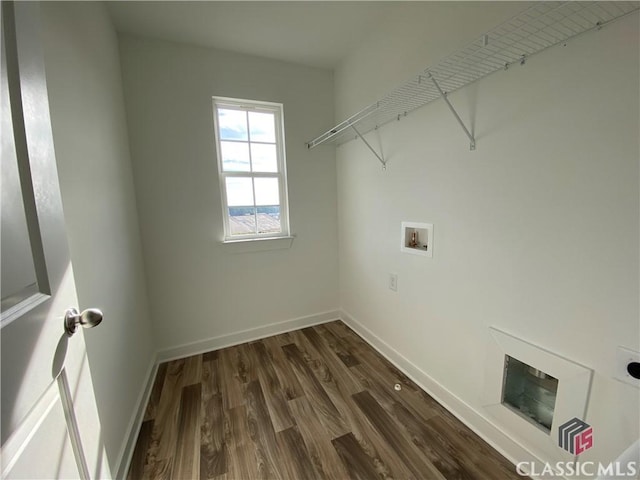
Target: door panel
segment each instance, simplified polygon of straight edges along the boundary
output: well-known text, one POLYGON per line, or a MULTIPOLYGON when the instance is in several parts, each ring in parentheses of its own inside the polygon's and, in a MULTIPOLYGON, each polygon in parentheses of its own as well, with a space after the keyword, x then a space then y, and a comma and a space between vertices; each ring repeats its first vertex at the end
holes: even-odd
MULTIPOLYGON (((14 129, 14 122, 7 70, 7 51, 15 50, 15 44, 12 40, 14 36, 5 35, 5 24, 2 28, 3 42, 6 46, 2 50, 2 74, 0 86, 0 106, 2 110, 1 126, 2 182, 2 196, 1 251, 2 273, 1 281, 2 293, 0 325, 5 326, 20 315, 21 311, 31 308, 44 299, 38 287, 36 270, 32 253, 31 239, 38 242, 39 236, 36 231, 30 236, 25 208, 34 208, 34 202, 28 184, 23 192, 22 182, 30 183, 30 176, 28 170, 18 168, 18 148, 24 157, 27 151, 25 133, 22 120, 16 117, 17 133, 14 129), (24 201, 26 194, 29 198, 27 202, 24 201), (5 36, 10 44, 6 45, 5 36)), ((14 96, 19 97, 19 89, 14 89, 14 96)), ((17 111, 17 116, 21 117, 22 113, 17 111)), ((10 61, 15 62, 15 54, 10 61)), ((12 30, 11 24, 6 27, 12 30)), ((38 250, 43 251, 40 244, 38 250)))
POLYGON ((24 208, 22 191, 18 169, 10 107, 8 84, 6 73, 6 54, 2 48, 2 70, 0 104, 3 113, 0 128, 2 132, 1 153, 2 157, 1 168, 2 187, 0 204, 2 213, 0 231, 1 237, 0 244, 4 247, 0 250, 2 269, 2 276, 0 282, 2 286, 2 294, 1 305, 3 324, 8 318, 7 311, 38 292, 36 274, 29 244, 29 237, 24 208))
POLYGON ((3 445, 3 454, 12 460, 3 465, 3 478, 12 479, 55 478, 76 479, 81 477, 76 463, 72 445, 67 431, 63 405, 56 384, 52 384, 30 413, 24 420, 18 431, 22 435, 14 435, 10 441, 3 445), (46 436, 44 432, 60 432, 57 437, 46 436), (51 472, 55 472, 55 476, 51 477, 51 472), (34 457, 39 460, 34 463, 34 457), (28 438, 33 434, 33 439, 28 438))
POLYGON ((63 330, 63 320, 66 309, 77 306, 77 297, 67 241, 57 174, 48 104, 37 2, 2 2, 2 148, 2 187, 12 184, 13 204, 22 200, 23 218, 16 209, 2 209, 2 225, 23 230, 7 233, 14 241, 2 245, 2 278, 15 277, 7 291, 2 283, 1 380, 1 406, 2 476, 8 478, 108 478, 110 474, 100 437, 100 426, 82 331, 69 337, 63 330), (16 292, 23 292, 22 283, 32 286, 26 294, 16 296, 16 292), (5 303, 5 298, 13 298, 13 303, 5 303), (17 171, 20 189, 15 183, 17 171))

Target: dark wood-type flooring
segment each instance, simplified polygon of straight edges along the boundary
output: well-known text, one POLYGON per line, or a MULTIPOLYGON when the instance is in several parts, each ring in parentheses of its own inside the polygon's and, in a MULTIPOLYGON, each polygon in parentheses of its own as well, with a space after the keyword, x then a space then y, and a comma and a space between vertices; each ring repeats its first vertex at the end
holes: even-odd
POLYGON ((217 479, 226 480, 281 479, 303 480, 310 479, 475 479, 484 480, 521 479, 511 464, 393 366, 340 320, 208 353, 168 362, 160 365, 130 468, 129 479, 217 479), (394 384, 401 384, 401 391, 394 390, 394 384))

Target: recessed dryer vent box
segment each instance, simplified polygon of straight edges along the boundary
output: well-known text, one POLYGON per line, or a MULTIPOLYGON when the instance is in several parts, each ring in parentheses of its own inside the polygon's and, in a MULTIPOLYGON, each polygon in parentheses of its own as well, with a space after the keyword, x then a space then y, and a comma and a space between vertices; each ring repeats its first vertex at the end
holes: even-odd
POLYGON ((402 222, 401 227, 401 250, 403 253, 407 253, 429 257, 433 257, 433 225, 428 223, 402 222))

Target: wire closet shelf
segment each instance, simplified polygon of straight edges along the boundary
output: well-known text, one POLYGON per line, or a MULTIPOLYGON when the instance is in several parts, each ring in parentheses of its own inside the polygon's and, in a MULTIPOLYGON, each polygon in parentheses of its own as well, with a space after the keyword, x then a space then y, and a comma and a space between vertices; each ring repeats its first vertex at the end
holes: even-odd
POLYGON ((527 58, 588 31, 601 28, 607 24, 640 9, 640 2, 600 1, 590 2, 569 1, 565 2, 539 2, 514 17, 489 31, 466 47, 447 56, 434 65, 428 67, 417 75, 382 98, 307 143, 307 148, 313 148, 326 142, 341 144, 360 137, 371 148, 362 135, 395 120, 399 120, 410 112, 443 97, 471 140, 471 149, 475 148, 475 140, 468 131, 447 99, 448 94, 499 70, 504 70, 515 64, 524 64, 527 58))

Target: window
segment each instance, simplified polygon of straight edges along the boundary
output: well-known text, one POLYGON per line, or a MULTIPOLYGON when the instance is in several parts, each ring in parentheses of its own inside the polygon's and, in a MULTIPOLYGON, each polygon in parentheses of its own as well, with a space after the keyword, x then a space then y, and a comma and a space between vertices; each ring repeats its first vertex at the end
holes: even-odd
POLYGON ((217 157, 224 218, 225 241, 289 236, 287 193, 282 109, 280 104, 214 97, 213 102, 217 157))

